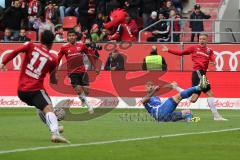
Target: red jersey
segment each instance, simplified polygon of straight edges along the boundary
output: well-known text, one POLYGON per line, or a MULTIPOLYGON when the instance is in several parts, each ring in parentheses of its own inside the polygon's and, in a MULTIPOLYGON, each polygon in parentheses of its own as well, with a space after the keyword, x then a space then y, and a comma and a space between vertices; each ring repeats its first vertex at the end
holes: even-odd
POLYGON ((15 50, 6 56, 2 63, 6 64, 20 53, 25 53, 25 57, 22 65, 21 70, 18 87, 19 92, 20 91, 34 91, 44 89, 43 84, 44 79, 47 73, 53 71, 55 68, 57 64, 57 56, 49 52, 49 50, 44 46, 40 44, 39 45, 35 45, 31 42, 27 42, 21 47, 15 50))
POLYGON ((83 60, 85 54, 88 58, 92 65, 93 65, 95 69, 96 67, 94 58, 94 54, 92 50, 87 48, 86 45, 80 42, 76 42, 75 44, 68 43, 62 46, 59 53, 58 54, 58 61, 59 63, 64 54, 65 55, 67 62, 67 68, 69 73, 79 73, 84 72, 86 71, 83 60))
POLYGON ((211 49, 207 47, 203 47, 200 45, 196 45, 182 51, 178 51, 170 49, 167 51, 170 53, 181 56, 182 55, 187 55, 191 54, 192 59, 193 63, 193 70, 200 70, 207 71, 209 62, 215 62, 215 57, 212 49, 211 49))

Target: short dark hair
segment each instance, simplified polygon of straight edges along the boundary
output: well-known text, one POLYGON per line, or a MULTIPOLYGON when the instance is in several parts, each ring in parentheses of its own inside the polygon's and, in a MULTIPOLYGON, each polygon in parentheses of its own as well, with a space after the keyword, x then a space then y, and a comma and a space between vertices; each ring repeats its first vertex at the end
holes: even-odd
POLYGON ((41 43, 47 46, 48 47, 50 47, 52 44, 55 38, 55 37, 52 31, 48 30, 46 30, 42 32, 41 35, 41 43))
POLYGON ((26 28, 25 27, 21 27, 23 28, 20 28, 20 30, 25 30, 26 32, 26 28))
POLYGON ((7 27, 4 29, 4 31, 9 30, 11 31, 11 29, 7 27))
POLYGON ((72 33, 76 35, 76 32, 72 29, 68 31, 67 35, 72 34, 72 33))
POLYGON ((194 7, 195 10, 198 9, 202 8, 201 7, 199 4, 195 4, 194 7))

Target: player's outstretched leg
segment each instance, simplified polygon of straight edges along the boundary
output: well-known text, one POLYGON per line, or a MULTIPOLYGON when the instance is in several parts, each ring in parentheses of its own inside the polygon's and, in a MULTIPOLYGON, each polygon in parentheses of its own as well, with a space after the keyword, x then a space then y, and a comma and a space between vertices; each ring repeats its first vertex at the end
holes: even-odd
POLYGON ((59 131, 58 121, 56 115, 54 114, 52 105, 47 105, 43 110, 43 111, 45 114, 46 118, 46 122, 49 127, 50 130, 52 135, 51 137, 51 141, 55 143, 70 143, 69 141, 64 138, 65 137, 60 136, 59 131))
MULTIPOLYGON (((214 99, 213 94, 211 90, 210 89, 207 93, 206 91, 207 97, 208 95, 207 101, 211 111, 213 115, 215 121, 226 121, 228 120, 224 118, 218 113, 217 109, 214 104, 214 99)), ((209 81, 207 79, 205 75, 204 74, 200 80, 200 84, 202 80, 202 83, 205 83, 203 84, 207 86, 209 85, 209 81)))
MULTIPOLYGON (((41 120, 45 125, 47 125, 45 113, 41 110, 39 109, 37 109, 37 113, 41 120)), ((68 107, 66 105, 67 103, 65 102, 70 100, 63 100, 59 102, 58 102, 55 107, 55 108, 59 108, 57 107, 61 108, 68 107)), ((64 127, 61 125, 57 126, 59 127, 59 133, 63 133, 64 131, 64 127)), ((55 116, 56 115, 58 120, 60 121, 58 117, 58 114, 57 116, 54 109, 55 116)), ((68 106, 69 108, 69 105, 68 106)))
MULTIPOLYGON (((208 104, 212 113, 213 117, 215 121, 227 121, 228 119, 223 118, 221 114, 219 113, 215 105, 214 104, 214 97, 213 96, 209 96, 207 99, 208 104)), ((212 94, 212 93, 210 90, 207 94, 206 92, 207 95, 212 94)))
POLYGON ((181 92, 180 93, 180 97, 179 95, 173 96, 177 99, 177 103, 178 103, 183 99, 190 98, 188 97, 192 96, 193 93, 198 93, 198 92, 203 90, 207 88, 208 82, 207 78, 205 77, 207 76, 202 76, 202 79, 201 77, 200 82, 198 86, 192 87, 185 90, 181 92))

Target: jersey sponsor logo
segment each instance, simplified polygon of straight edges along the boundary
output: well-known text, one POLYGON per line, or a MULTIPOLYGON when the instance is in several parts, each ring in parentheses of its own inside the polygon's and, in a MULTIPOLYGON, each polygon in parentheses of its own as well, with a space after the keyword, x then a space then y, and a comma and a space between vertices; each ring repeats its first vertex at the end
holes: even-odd
POLYGON ((202 55, 206 57, 209 57, 209 55, 203 52, 197 51, 196 54, 198 54, 202 55))
POLYGON ((84 53, 78 52, 76 53, 66 55, 69 57, 76 56, 83 54, 84 53))

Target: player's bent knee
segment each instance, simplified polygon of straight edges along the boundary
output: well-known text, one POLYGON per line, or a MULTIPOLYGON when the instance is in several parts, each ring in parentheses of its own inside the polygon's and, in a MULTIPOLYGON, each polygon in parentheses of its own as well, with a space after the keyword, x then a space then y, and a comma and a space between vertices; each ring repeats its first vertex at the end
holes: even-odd
POLYGON ((84 91, 85 95, 88 95, 89 94, 89 90, 85 90, 87 91, 84 91))
POLYGON ((89 88, 85 87, 83 87, 84 94, 87 95, 89 94, 89 88))
POLYGON ((80 95, 83 91, 80 86, 76 85, 75 87, 74 85, 74 89, 77 94, 80 95))
POLYGON ((198 94, 193 94, 190 100, 191 103, 194 103, 198 100, 199 96, 198 94))
POLYGON ((194 98, 190 99, 191 104, 192 103, 194 103, 198 100, 196 98, 192 99, 194 98))
POLYGON ((206 91, 206 95, 209 97, 214 97, 214 95, 212 91, 210 89, 207 93, 206 91))
POLYGON ((42 111, 45 113, 52 112, 53 112, 53 106, 51 104, 47 105, 46 107, 44 107, 42 111))
POLYGON ((180 94, 178 94, 172 97, 176 103, 179 103, 182 99, 182 98, 180 94))

